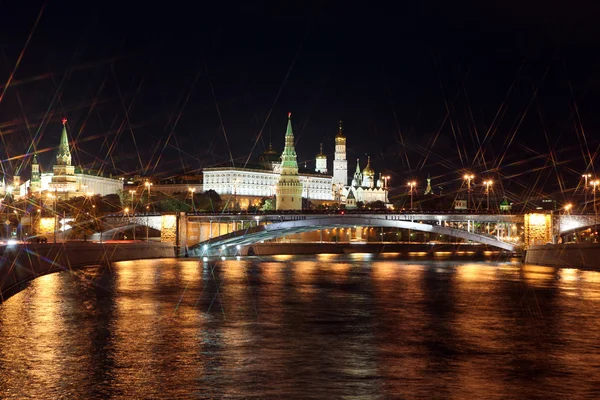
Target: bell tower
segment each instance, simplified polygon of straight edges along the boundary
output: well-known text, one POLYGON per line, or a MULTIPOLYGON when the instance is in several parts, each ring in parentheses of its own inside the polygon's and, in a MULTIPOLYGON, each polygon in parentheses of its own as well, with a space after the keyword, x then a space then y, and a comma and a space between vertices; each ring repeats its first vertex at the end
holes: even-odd
POLYGON ((335 137, 335 152, 333 164, 333 176, 332 183, 337 190, 348 185, 348 169, 346 157, 346 138, 343 132, 343 125, 342 121, 339 121, 339 130, 335 137))

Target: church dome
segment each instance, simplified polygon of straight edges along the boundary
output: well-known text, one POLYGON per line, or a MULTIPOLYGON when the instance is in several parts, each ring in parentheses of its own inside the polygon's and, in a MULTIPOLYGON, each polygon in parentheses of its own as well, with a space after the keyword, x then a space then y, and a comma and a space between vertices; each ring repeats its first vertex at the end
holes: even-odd
POLYGON ((264 155, 278 155, 277 151, 274 150, 271 142, 269 142, 269 146, 267 150, 262 154, 264 155))
POLYGON ((370 157, 369 155, 367 165, 363 170, 362 172, 363 176, 367 176, 374 177, 375 173, 370 164, 370 157))
POLYGON ((321 142, 320 147, 320 152, 316 155, 316 159, 326 159, 326 155, 323 152, 323 145, 321 142))
POLYGON ((339 121, 339 128, 338 132, 335 137, 336 144, 337 143, 343 144, 346 140, 346 138, 343 132, 343 125, 342 121, 339 121))

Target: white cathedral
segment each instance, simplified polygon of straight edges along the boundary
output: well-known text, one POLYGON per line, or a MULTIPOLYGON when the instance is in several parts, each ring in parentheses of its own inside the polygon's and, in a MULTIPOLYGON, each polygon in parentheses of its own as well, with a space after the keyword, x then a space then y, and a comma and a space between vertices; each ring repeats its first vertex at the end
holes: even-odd
POLYGON ((375 182, 375 173, 371 166, 369 157, 366 168, 361 171, 357 159, 357 171, 349 186, 348 165, 346 158, 346 141, 341 120, 335 140, 335 153, 333 163, 333 175, 328 174, 327 157, 323 152, 322 144, 316 157, 314 170, 303 169, 298 167, 290 114, 288 114, 288 122, 285 137, 285 146, 281 157, 271 146, 260 156, 255 164, 244 167, 213 167, 203 169, 203 190, 213 190, 222 195, 232 196, 242 209, 259 205, 262 198, 276 196, 276 209, 281 210, 302 210, 302 197, 316 204, 342 204, 349 209, 355 208, 358 202, 366 203, 378 201, 388 204, 388 189, 381 177, 375 182))

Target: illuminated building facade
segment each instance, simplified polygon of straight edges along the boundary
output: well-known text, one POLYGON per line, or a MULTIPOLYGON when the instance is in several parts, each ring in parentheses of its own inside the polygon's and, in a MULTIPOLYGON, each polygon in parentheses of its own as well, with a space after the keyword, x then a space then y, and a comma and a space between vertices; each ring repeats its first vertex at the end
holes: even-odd
MULTIPOLYGON (((212 167, 203 169, 203 190, 213 190, 223 196, 233 196, 233 201, 237 202, 241 209, 260 205, 262 198, 275 197, 282 174, 287 176, 283 182, 294 180, 294 170, 301 187, 301 197, 315 204, 346 204, 347 195, 352 192, 354 205, 359 202, 366 203, 377 201, 388 203, 388 191, 382 179, 375 181, 375 174, 369 160, 364 171, 357 170, 359 179, 348 186, 346 151, 346 141, 341 120, 335 140, 335 156, 333 162, 333 175, 327 175, 327 158, 321 145, 319 154, 315 157, 315 170, 298 167, 293 148, 293 135, 290 119, 286 133, 286 148, 281 156, 273 149, 271 144, 255 163, 242 167, 212 167), (283 174, 285 168, 287 173, 283 174)), ((299 190, 295 184, 286 188, 294 187, 294 196, 281 196, 297 199, 299 190)))
POLYGON ((26 196, 28 195, 39 196, 45 193, 53 193, 59 198, 65 199, 90 194, 96 194, 103 195, 114 194, 123 189, 123 180, 110 177, 106 177, 87 174, 76 171, 72 163, 72 158, 69 146, 68 137, 66 126, 66 119, 63 119, 63 128, 58 151, 56 155, 56 161, 52 168, 53 172, 42 172, 38 160, 37 154, 34 154, 31 166, 31 179, 19 184, 15 183, 15 187, 18 187, 17 196, 26 196))

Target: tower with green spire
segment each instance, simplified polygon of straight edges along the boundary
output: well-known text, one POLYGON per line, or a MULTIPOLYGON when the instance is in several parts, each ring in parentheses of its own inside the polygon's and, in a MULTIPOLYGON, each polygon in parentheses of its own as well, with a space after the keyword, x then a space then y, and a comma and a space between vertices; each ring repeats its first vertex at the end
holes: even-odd
POLYGON ((56 158, 56 162, 53 166, 53 176, 51 181, 49 184, 49 189, 53 191, 67 193, 76 191, 76 180, 74 168, 71 164, 72 160, 69 146, 67 130, 66 129, 66 118, 62 118, 63 128, 56 158))
POLYGON ((294 144, 294 137, 291 122, 291 113, 288 113, 288 122, 285 137, 285 146, 281 158, 281 171, 279 179, 275 189, 276 195, 276 210, 302 210, 302 185, 299 179, 298 170, 297 157, 294 144))

